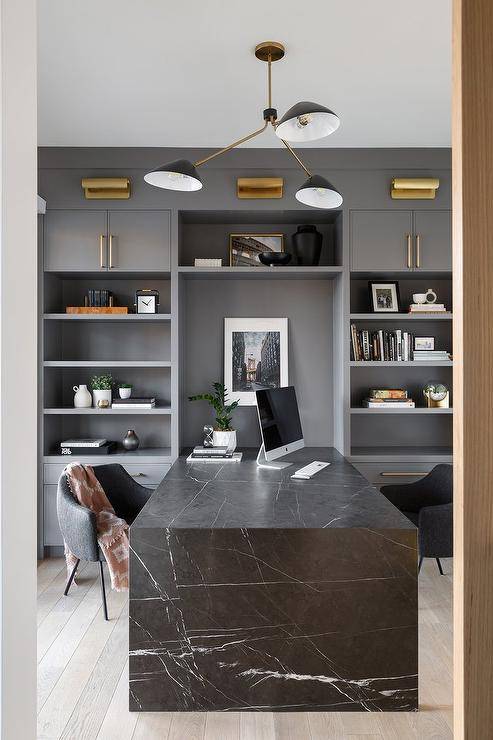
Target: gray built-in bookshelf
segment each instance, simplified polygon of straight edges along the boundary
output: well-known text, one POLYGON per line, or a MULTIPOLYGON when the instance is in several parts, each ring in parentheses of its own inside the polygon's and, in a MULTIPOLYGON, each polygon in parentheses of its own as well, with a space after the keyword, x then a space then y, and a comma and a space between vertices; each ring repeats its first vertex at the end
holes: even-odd
MULTIPOLYGON (((99 436, 121 442, 128 428, 136 431, 141 441, 138 451, 125 453, 121 445, 111 457, 83 457, 82 462, 121 462, 144 486, 156 487, 182 449, 200 441, 203 425, 213 419, 206 404, 189 404, 188 395, 205 391, 213 381, 223 379, 223 322, 225 317, 289 317, 289 381, 296 387, 307 445, 337 447, 375 484, 414 479, 438 462, 451 460, 452 409, 425 409, 420 390, 432 378, 452 386, 452 362, 429 364, 409 362, 354 362, 350 356, 350 324, 362 329, 401 329, 435 337, 436 347, 452 351, 450 196, 450 152, 446 150, 307 150, 306 158, 343 193, 344 203, 339 211, 322 211, 302 207, 293 197, 301 175, 278 150, 238 150, 203 169, 204 189, 198 193, 172 193, 145 185, 142 175, 158 163, 182 156, 198 159, 201 151, 134 149, 40 149, 39 191, 49 205, 40 225, 40 469, 39 473, 40 554, 60 551, 61 539, 56 520, 56 481, 67 460, 59 455, 58 443, 64 438, 99 436), (318 267, 229 268, 229 233, 284 233, 288 252, 298 224, 315 224, 325 237, 322 256, 318 267), (154 395, 159 401, 152 410, 74 409, 72 388, 107 369, 117 381, 132 383, 134 396, 154 395), (154 288, 161 294, 158 315, 66 315, 67 305, 81 305, 88 288, 111 290, 117 305, 133 306, 135 289, 154 288), (85 201, 80 184, 81 177, 123 175, 131 177, 133 195, 129 201, 85 201), (441 179, 436 201, 392 201, 388 190, 393 176, 433 176, 441 179), (276 175, 285 178, 283 200, 237 200, 236 176, 276 175), (403 313, 377 316, 369 312, 368 279, 399 280, 403 313), (417 402, 417 408, 382 413, 360 405, 370 387, 406 387, 417 402), (451 311, 446 315, 411 316, 405 311, 413 293, 432 287, 451 311), (221 257, 224 267, 194 268, 194 257, 221 257), (420 235, 420 267, 416 267, 415 236, 420 235), (408 233, 412 243, 412 260, 408 262, 408 233)), ((240 446, 254 447, 260 443, 255 408, 240 407, 234 417, 240 446)))

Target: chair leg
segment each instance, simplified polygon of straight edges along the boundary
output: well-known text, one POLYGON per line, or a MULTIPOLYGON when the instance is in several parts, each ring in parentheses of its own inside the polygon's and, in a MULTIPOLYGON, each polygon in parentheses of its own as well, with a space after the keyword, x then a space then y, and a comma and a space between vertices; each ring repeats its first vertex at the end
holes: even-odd
POLYGON ((108 615, 106 598, 104 578, 103 569, 103 565, 102 561, 99 561, 100 571, 100 576, 101 592, 103 604, 103 608, 104 616, 105 620, 108 621, 108 615))
POLYGON ((422 565, 424 557, 425 556, 420 556, 418 566, 418 573, 420 572, 422 565))
POLYGON ((441 563, 440 559, 437 556, 436 560, 440 574, 440 575, 444 575, 444 574, 441 563))
POLYGON ((67 596, 70 588, 74 579, 78 566, 80 562, 80 559, 77 559, 76 563, 71 573, 66 585, 64 592, 64 596, 67 596))

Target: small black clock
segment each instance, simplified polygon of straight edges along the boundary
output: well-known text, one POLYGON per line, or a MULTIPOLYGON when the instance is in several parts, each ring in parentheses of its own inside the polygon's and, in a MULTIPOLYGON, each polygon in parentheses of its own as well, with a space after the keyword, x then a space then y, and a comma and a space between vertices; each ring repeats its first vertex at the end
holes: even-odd
POLYGON ((136 290, 135 297, 136 314, 151 314, 158 313, 159 299, 159 293, 157 290, 149 289, 136 290))

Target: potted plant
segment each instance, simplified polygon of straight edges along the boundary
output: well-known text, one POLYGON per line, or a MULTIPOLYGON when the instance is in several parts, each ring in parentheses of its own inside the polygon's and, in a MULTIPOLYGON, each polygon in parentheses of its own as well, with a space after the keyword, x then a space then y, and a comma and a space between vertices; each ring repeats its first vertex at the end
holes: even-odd
POLYGON ((222 383, 216 382, 213 385, 214 392, 210 393, 195 395, 189 397, 190 401, 204 400, 208 402, 214 410, 216 415, 213 436, 213 445, 227 447, 229 452, 235 451, 237 442, 236 431, 231 427, 232 413, 238 406, 238 400, 228 404, 227 392, 225 387, 222 383))
POLYGON ((132 384, 124 383, 119 383, 118 386, 119 395, 121 399, 126 399, 130 398, 132 390, 132 384))
POLYGON ((111 373, 103 373, 103 374, 91 377, 91 387, 93 395, 93 407, 104 407, 111 406, 112 400, 112 395, 113 379, 111 373))

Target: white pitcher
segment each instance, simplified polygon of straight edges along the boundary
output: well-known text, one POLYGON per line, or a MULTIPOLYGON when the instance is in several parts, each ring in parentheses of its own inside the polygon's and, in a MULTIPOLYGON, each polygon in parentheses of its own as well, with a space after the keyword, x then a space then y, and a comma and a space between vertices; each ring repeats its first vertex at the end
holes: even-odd
POLYGON ((92 398, 91 393, 87 390, 87 385, 81 384, 81 385, 73 387, 74 394, 74 407, 79 408, 86 408, 91 407, 92 402, 92 398))

